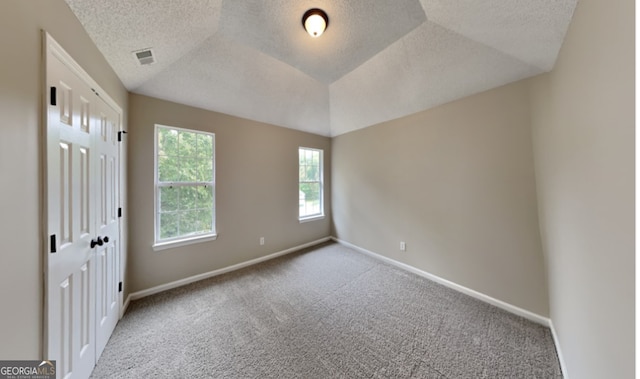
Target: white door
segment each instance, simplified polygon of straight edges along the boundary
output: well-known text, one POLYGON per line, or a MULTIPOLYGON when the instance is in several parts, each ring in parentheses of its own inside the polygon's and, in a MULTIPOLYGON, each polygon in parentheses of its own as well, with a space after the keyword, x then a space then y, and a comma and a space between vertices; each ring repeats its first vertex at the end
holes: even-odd
POLYGON ((96 122, 99 126, 94 150, 97 164, 95 174, 97 189, 95 193, 97 201, 97 225, 96 268, 97 282, 96 303, 97 307, 96 330, 96 357, 100 356, 118 320, 119 313, 118 300, 118 285, 119 253, 120 249, 118 208, 119 200, 119 152, 118 147, 119 115, 100 100, 96 122))
POLYGON ((88 378, 117 321, 119 312, 118 290, 119 270, 119 224, 117 212, 119 197, 119 165, 117 139, 120 115, 106 104, 87 82, 86 75, 47 34, 46 65, 47 95, 46 132, 46 191, 47 247, 46 284, 47 288, 46 307, 46 359, 57 361, 57 378, 88 378))

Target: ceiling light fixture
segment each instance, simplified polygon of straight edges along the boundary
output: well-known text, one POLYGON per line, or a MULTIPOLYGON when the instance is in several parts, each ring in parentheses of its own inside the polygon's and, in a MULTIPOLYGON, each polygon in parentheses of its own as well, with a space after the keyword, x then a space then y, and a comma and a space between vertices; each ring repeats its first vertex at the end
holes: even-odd
POLYGON ((302 18, 302 24, 305 29, 312 37, 316 38, 323 34, 328 25, 329 21, 327 14, 321 9, 313 8, 305 12, 302 18))

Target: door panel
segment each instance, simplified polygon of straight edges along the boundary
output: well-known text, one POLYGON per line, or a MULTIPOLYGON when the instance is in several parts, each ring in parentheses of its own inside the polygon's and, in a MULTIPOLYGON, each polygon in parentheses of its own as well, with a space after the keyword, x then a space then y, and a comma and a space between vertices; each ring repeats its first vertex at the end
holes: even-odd
POLYGON ((119 200, 119 153, 117 137, 117 132, 120 128, 118 114, 104 103, 99 109, 100 134, 96 144, 96 152, 99 156, 99 166, 97 180, 99 188, 98 208, 100 213, 97 233, 104 241, 104 245, 98 248, 97 270, 99 274, 97 281, 98 290, 96 299, 100 313, 96 327, 97 336, 96 351, 97 357, 101 354, 119 318, 118 297, 118 279, 117 275, 119 264, 119 222, 117 211, 119 200))
POLYGON ((90 149, 84 148, 80 148, 79 150, 80 170, 79 168, 80 194, 80 232, 84 234, 90 234, 91 230, 89 225, 91 221, 91 212, 90 205, 92 201, 90 180, 91 170, 90 149))
MULTIPOLYGON (((80 97, 91 98, 90 89, 57 59, 49 59, 48 64, 48 79, 50 85, 60 89, 58 94, 59 106, 48 105, 47 144, 50 148, 47 153, 47 205, 49 233, 57 236, 56 252, 48 254, 48 271, 47 276, 48 294, 47 298, 48 316, 47 322, 48 338, 48 352, 50 359, 59 360, 59 377, 80 378, 88 377, 95 364, 95 297, 95 284, 92 277, 95 253, 90 247, 91 237, 97 229, 90 219, 92 205, 90 201, 91 159, 91 136, 81 126, 80 97)), ((86 103, 85 109, 90 109, 90 103, 86 103)))

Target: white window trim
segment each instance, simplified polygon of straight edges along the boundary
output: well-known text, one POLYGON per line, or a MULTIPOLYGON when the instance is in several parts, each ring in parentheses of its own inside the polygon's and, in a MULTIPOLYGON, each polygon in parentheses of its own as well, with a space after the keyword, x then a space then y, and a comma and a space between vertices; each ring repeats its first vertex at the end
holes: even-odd
MULTIPOLYGON (((318 151, 320 155, 320 173, 319 177, 320 185, 320 212, 316 214, 301 216, 298 208, 298 217, 299 223, 304 223, 323 219, 325 218, 324 205, 324 194, 325 190, 324 187, 325 183, 324 178, 324 151, 323 149, 299 146, 298 151, 298 170, 300 165, 299 160, 299 153, 300 149, 318 151)), ((298 179, 298 191, 300 186, 300 179, 298 179)))
POLYGON ((217 240, 217 234, 207 234, 205 235, 200 235, 192 237, 188 237, 182 238, 178 240, 173 240, 165 242, 158 242, 153 245, 153 251, 159 251, 179 247, 194 244, 210 241, 217 240))
POLYGON ((192 129, 188 129, 159 124, 155 124, 154 129, 154 242, 152 245, 153 250, 156 251, 210 241, 217 240, 215 203, 216 199, 216 184, 215 175, 216 171, 215 160, 215 133, 192 129), (168 128, 188 132, 212 135, 213 148, 212 165, 213 169, 212 178, 212 182, 191 182, 178 184, 170 182, 159 183, 158 178, 158 128, 168 128), (213 228, 212 232, 172 238, 173 239, 158 240, 159 234, 159 217, 160 217, 158 200, 159 188, 175 185, 186 186, 204 185, 212 185, 213 189, 213 228))
POLYGON ((299 217, 299 223, 303 223, 319 220, 326 218, 324 214, 317 214, 319 215, 307 216, 303 217, 299 217))

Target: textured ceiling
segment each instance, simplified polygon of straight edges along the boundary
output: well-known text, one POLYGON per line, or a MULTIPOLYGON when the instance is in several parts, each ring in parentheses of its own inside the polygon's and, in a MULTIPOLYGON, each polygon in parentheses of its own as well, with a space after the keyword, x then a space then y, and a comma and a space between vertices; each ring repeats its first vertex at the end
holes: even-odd
POLYGON ((466 96, 552 70, 573 13, 577 0, 292 0, 66 0, 73 11, 127 88, 133 92, 317 134, 333 136, 417 112, 466 96), (326 10, 330 25, 321 37, 313 39, 303 30, 301 17, 305 10, 316 7, 326 10), (140 67, 132 52, 152 47, 157 63, 140 67))
POLYGON ((404 0, 369 2, 365 1, 335 1, 309 2, 285 0, 247 0, 243 1, 223 1, 218 33, 226 38, 251 47, 296 68, 315 79, 327 85, 342 77, 423 23, 427 18, 418 0, 404 0), (329 14, 331 31, 318 38, 312 38, 303 32, 301 16, 311 5, 320 6, 329 14))

